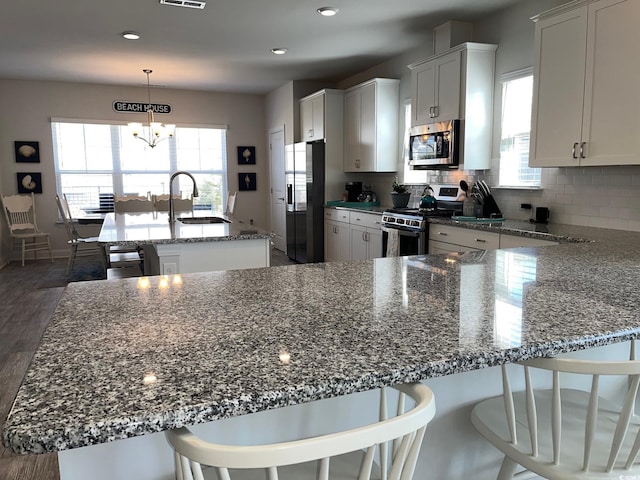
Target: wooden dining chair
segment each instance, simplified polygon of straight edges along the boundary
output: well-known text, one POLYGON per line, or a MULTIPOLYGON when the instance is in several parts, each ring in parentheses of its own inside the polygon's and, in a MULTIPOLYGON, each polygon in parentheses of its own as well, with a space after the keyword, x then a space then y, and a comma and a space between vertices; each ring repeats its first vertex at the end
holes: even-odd
POLYGON ((472 410, 471 421, 481 435, 505 455, 497 479, 502 480, 515 478, 518 465, 546 479, 607 479, 640 478, 640 466, 637 461, 640 444, 640 420, 634 412, 640 381, 640 361, 632 360, 610 361, 596 361, 561 358, 542 358, 521 362, 519 369, 524 377, 525 391, 513 392, 508 367, 503 366, 503 395, 480 402, 472 410), (552 388, 535 388, 532 380, 534 371, 550 374, 552 388), (601 385, 618 379, 616 395, 605 398, 601 385), (575 388, 581 385, 576 377, 582 377, 584 388, 575 388))
POLYGON ((135 195, 120 195, 114 194, 114 211, 117 213, 153 212, 153 204, 149 195, 145 196, 135 195))
POLYGON ((28 253, 33 253, 35 260, 38 251, 47 251, 53 264, 53 258, 50 243, 50 234, 39 230, 36 219, 35 202, 35 198, 33 193, 26 195, 14 195, 2 196, 2 202, 4 214, 8 225, 11 242, 10 247, 10 252, 12 251, 16 241, 20 242, 21 248, 21 258, 22 266, 25 266, 25 258, 28 253))
MULTIPOLYGON (((186 427, 165 432, 167 440, 174 450, 176 479, 183 480, 219 479, 228 480, 248 479, 289 480, 311 479, 324 480, 349 478, 363 480, 385 478, 389 480, 411 480, 427 425, 435 416, 435 401, 432 391, 424 384, 414 383, 381 389, 377 409, 370 409, 376 414, 365 425, 315 436, 290 440, 291 432, 283 432, 287 439, 281 442, 252 445, 235 445, 209 442, 198 437, 186 427), (391 396, 392 392, 396 394, 397 406, 391 396)), ((306 423, 322 426, 327 420, 312 411, 306 418, 306 423)), ((339 398, 339 402, 352 400, 351 395, 339 398)), ((292 431, 296 425, 289 425, 292 431)), ((309 406, 313 411, 312 402, 309 406)), ((287 426, 279 425, 280 429, 287 426)))
POLYGON ((71 246, 71 251, 67 265, 67 274, 72 270, 78 257, 98 259, 102 264, 106 272, 108 262, 105 248, 98 243, 98 237, 86 237, 79 234, 73 222, 72 216, 66 196, 55 195, 56 201, 67 235, 67 243, 71 246))
POLYGON ((236 205, 237 191, 232 194, 230 193, 228 194, 226 206, 224 214, 227 216, 233 216, 235 209, 236 205))
MULTIPOLYGON (((169 194, 153 195, 152 197, 152 202, 154 211, 169 211, 169 194)), ((193 197, 183 198, 179 196, 174 195, 174 205, 175 211, 193 211, 193 197)))

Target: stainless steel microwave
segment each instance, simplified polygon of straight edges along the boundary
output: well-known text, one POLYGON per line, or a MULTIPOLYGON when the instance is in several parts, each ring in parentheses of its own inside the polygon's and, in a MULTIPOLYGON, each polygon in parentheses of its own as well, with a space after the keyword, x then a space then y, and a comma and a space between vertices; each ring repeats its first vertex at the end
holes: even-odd
POLYGON ((446 122, 439 122, 431 124, 412 127, 409 133, 409 164, 412 169, 421 170, 457 169, 459 166, 459 142, 460 120, 454 120, 446 122))

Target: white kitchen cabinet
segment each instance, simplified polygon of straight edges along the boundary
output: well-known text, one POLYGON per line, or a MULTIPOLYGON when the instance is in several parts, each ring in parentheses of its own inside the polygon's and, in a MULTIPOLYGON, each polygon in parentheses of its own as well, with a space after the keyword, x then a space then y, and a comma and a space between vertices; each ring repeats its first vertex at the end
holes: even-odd
POLYGON ((382 257, 382 245, 381 214, 375 213, 366 213, 358 211, 342 209, 325 208, 325 261, 335 261, 364 260, 382 257))
POLYGON ((381 214, 371 214, 354 211, 350 211, 350 260, 368 260, 382 257, 382 242, 381 219, 381 214))
POLYGON ((500 248, 534 247, 556 245, 559 243, 554 241, 533 238, 516 235, 500 234, 500 248))
POLYGON ((333 142, 338 141, 341 149, 343 145, 342 137, 344 110, 343 106, 344 100, 344 90, 324 89, 300 99, 300 141, 304 142, 327 139, 333 142), (339 138, 333 138, 337 132, 339 128, 339 138))
POLYGON ((429 243, 428 254, 438 253, 459 252, 477 250, 491 250, 500 248, 500 234, 495 232, 436 224, 429 224, 429 243))
POLYGON ((344 172, 389 172, 397 170, 398 148, 399 81, 394 79, 383 79, 377 78, 351 88, 346 91, 344 109, 345 142, 344 157, 344 172))
POLYGON ((640 58, 637 54, 637 46, 640 42, 640 30, 636 27, 640 15, 640 2, 633 0, 587 0, 571 3, 536 16, 534 87, 529 165, 535 167, 581 166, 640 164, 640 144, 637 140, 637 133, 640 129, 640 116, 637 112, 640 101, 640 90, 636 82, 640 75, 640 58))
POLYGON ((412 70, 412 126, 456 119, 460 118, 461 53, 458 49, 417 66, 412 70))
POLYGON ((343 210, 325 208, 324 237, 325 235, 325 261, 348 261, 350 258, 350 243, 349 220, 349 211, 343 210))
POLYGON ((408 66, 411 71, 412 126, 422 125, 456 119, 461 119, 460 140, 460 159, 461 167, 467 170, 488 169, 491 165, 491 131, 493 104, 495 53, 497 45, 468 42, 408 66))

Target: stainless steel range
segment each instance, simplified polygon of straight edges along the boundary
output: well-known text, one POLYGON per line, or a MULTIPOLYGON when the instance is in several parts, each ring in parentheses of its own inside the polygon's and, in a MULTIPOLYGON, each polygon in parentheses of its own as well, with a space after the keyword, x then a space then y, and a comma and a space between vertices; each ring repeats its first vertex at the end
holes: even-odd
POLYGON ((435 209, 424 209, 414 208, 392 209, 383 212, 382 223, 383 256, 421 255, 427 253, 428 245, 428 217, 449 217, 462 214, 462 199, 464 194, 458 185, 431 185, 437 203, 435 209))

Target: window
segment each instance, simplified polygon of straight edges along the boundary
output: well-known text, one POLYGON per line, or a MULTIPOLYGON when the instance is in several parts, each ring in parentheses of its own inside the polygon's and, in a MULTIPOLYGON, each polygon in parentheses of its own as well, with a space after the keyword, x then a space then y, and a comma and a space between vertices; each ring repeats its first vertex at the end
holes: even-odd
POLYGON ((405 128, 403 140, 403 158, 404 162, 403 173, 403 184, 427 184, 427 171, 421 170, 414 170, 409 167, 409 131, 411 127, 411 103, 409 99, 406 99, 404 106, 404 124, 405 128))
POLYGON ((540 186, 541 180, 541 172, 539 168, 530 168, 528 164, 533 84, 533 78, 531 68, 503 75, 502 80, 502 105, 500 151, 499 186, 532 187, 540 186))
MULTIPOLYGON (((226 127, 176 128, 174 138, 162 141, 153 149, 133 136, 127 126, 54 120, 52 124, 55 169, 58 191, 66 195, 73 210, 95 210, 108 205, 114 194, 134 194, 138 195, 169 194, 169 180, 171 173, 177 170, 188 170, 196 179, 200 196, 194 199, 194 208, 211 210, 222 214, 227 191, 226 178, 226 127)), ((174 180, 173 191, 189 197, 193 189, 191 178, 181 175, 174 180)))

